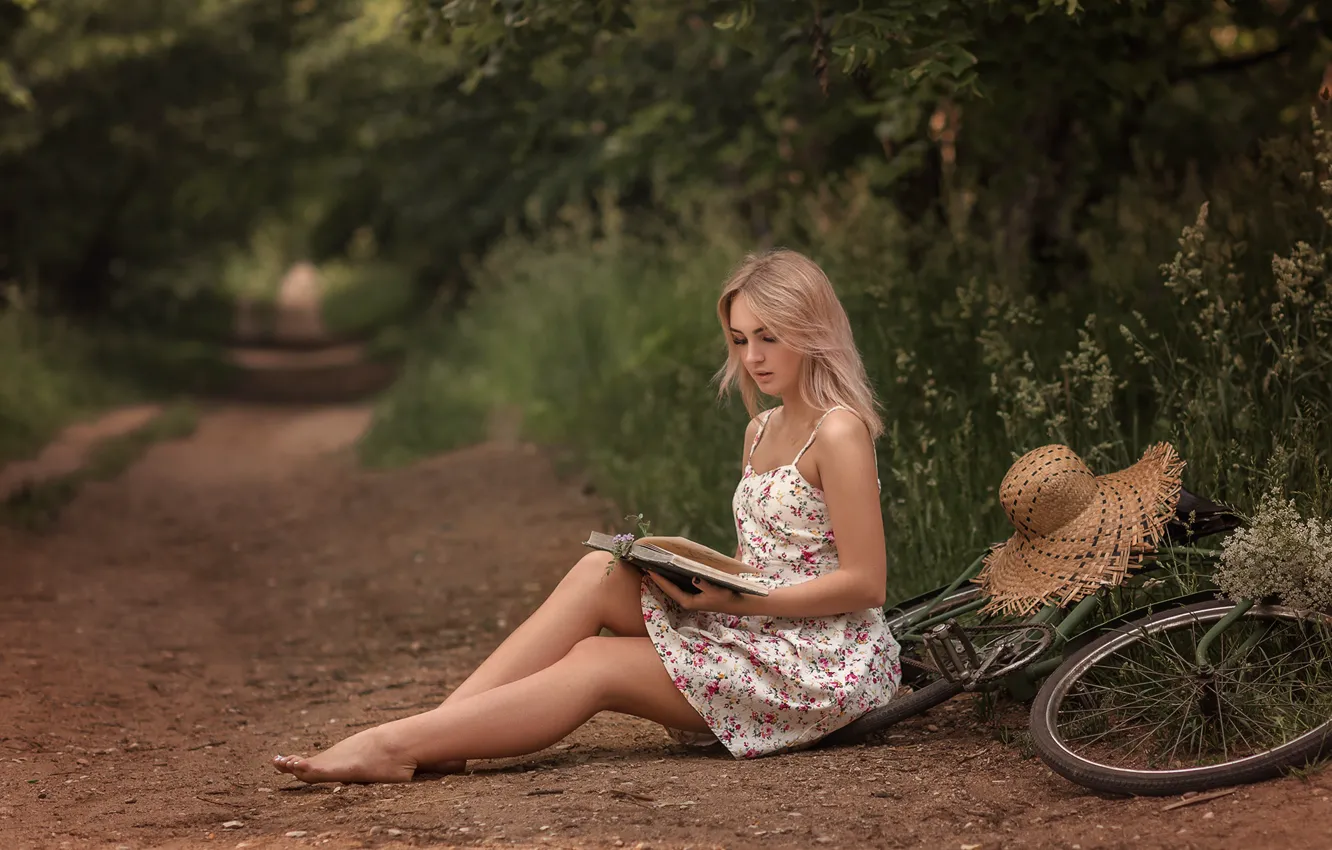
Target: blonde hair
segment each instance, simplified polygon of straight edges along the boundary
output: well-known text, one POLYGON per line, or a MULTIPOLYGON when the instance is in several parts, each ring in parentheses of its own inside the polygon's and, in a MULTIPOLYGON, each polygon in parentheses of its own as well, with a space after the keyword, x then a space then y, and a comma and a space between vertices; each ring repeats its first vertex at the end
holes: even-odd
MULTIPOLYGON (((724 331, 730 336, 730 308, 736 296, 743 292, 759 321, 784 345, 804 355, 797 387, 804 401, 820 411, 843 405, 861 418, 875 440, 884 432, 876 401, 855 343, 848 318, 825 273, 817 264, 800 253, 781 248, 761 254, 749 254, 726 280, 716 309, 724 331)), ((751 416, 758 414, 758 385, 744 367, 738 347, 729 344, 727 362, 717 374, 722 397, 738 384, 746 408, 751 416)))

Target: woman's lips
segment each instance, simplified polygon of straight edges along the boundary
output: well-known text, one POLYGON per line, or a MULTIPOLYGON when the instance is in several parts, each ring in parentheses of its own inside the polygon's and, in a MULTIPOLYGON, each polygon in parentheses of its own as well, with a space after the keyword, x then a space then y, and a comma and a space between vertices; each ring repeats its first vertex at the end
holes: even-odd
POLYGON ((771 377, 772 373, 765 371, 757 371, 752 374, 756 380, 764 380, 771 377))

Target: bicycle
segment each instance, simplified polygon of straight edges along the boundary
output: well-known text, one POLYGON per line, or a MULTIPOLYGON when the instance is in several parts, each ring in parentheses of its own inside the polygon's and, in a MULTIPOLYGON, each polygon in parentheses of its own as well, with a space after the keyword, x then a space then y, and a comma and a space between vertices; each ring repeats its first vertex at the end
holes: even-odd
POLYGON ((1234 529, 1239 521, 1225 508, 1183 491, 1155 563, 1112 591, 1100 591, 1066 609, 1049 604, 1032 616, 1012 623, 979 614, 987 600, 980 587, 966 584, 980 572, 983 555, 945 587, 911 598, 890 609, 890 627, 903 648, 903 682, 912 690, 827 736, 830 745, 858 742, 965 691, 1006 691, 1016 699, 1033 701, 1030 726, 1035 752, 1053 769, 1074 782, 1099 790, 1137 794, 1172 794, 1261 779, 1317 758, 1332 746, 1332 695, 1332 688, 1298 684, 1325 675, 1332 681, 1332 647, 1332 618, 1275 605, 1222 599, 1204 577, 1167 568, 1213 562, 1220 551, 1193 546, 1199 539, 1234 529), (1267 711, 1261 719, 1238 711, 1235 694, 1246 689, 1250 703, 1267 711), (1167 752, 1151 748, 1170 728, 1176 733, 1167 752), (1287 699, 1274 714, 1274 698, 1283 692, 1287 699), (1220 759, 1210 750, 1220 741, 1220 759))

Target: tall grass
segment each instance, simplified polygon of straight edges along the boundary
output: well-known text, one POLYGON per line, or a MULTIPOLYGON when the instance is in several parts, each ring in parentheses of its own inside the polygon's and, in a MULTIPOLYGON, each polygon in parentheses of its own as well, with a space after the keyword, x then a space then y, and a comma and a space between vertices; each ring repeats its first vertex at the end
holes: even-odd
MULTIPOLYGON (((850 315, 889 428, 878 446, 893 593, 906 592, 956 572, 986 545, 1011 534, 996 499, 997 486, 1014 457, 1043 443, 1071 444, 1098 473, 1128 465, 1154 440, 1171 440, 1188 462, 1186 487, 1247 508, 1274 485, 1294 494, 1323 516, 1332 511, 1332 344, 1328 184, 1318 183, 1332 161, 1332 141, 1318 126, 1308 138, 1277 140, 1256 161, 1240 163, 1203 192, 1165 187, 1148 177, 1124 185, 1077 236, 1092 264, 1054 295, 1035 296, 1034 270, 1012 257, 982 196, 964 221, 908 223, 862 187, 849 184, 782 211, 777 242, 808 252, 827 269, 850 315)), ((659 530, 691 535, 724 549, 734 545, 729 502, 739 472, 744 414, 737 400, 719 406, 710 378, 725 356, 725 341, 712 310, 726 271, 751 248, 738 222, 703 207, 676 217, 671 228, 577 215, 561 230, 501 244, 475 271, 472 303, 419 340, 405 377, 383 401, 364 450, 372 461, 399 460, 479 439, 495 410, 517 415, 532 438, 572 448, 601 488, 627 512, 643 512, 659 530)))
POLYGON ((93 446, 82 466, 75 471, 37 481, 29 482, 0 501, 0 522, 34 531, 48 530, 85 482, 110 480, 122 474, 154 443, 184 437, 193 432, 197 424, 197 410, 189 404, 177 403, 165 409, 144 425, 130 432, 109 438, 93 446))
POLYGON ((33 455, 65 426, 115 406, 151 399, 167 399, 189 392, 212 392, 232 379, 232 367, 224 362, 215 343, 166 336, 158 332, 99 325, 78 324, 34 311, 21 300, 16 289, 0 302, 0 465, 33 455))
POLYGON ((94 368, 95 353, 87 336, 65 324, 39 319, 16 303, 0 313, 0 415, 0 464, 32 455, 60 428, 94 410, 129 399, 135 394, 127 383, 101 374, 94 368))

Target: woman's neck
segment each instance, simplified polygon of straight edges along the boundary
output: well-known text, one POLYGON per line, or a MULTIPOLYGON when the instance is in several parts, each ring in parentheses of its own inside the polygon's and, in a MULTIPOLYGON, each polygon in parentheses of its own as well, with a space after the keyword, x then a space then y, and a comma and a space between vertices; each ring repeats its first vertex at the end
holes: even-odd
POLYGON ((782 403, 783 415, 787 423, 797 426, 807 426, 811 427, 817 418, 822 415, 823 411, 817 410, 800 397, 798 391, 793 391, 787 396, 782 396, 782 403))

